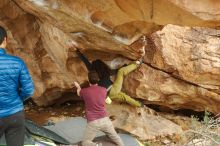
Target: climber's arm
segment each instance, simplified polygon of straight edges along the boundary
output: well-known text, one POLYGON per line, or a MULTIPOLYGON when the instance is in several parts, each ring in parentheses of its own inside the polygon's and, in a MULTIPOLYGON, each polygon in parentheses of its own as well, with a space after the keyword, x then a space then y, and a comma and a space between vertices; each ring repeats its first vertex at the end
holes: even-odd
POLYGON ((82 60, 84 64, 85 64, 88 71, 92 70, 92 65, 89 61, 79 50, 78 48, 76 51, 76 53, 81 60, 81 62, 82 60))
POLYGON ((77 89, 77 95, 80 96, 81 87, 80 86, 78 82, 74 82, 74 84, 77 89))

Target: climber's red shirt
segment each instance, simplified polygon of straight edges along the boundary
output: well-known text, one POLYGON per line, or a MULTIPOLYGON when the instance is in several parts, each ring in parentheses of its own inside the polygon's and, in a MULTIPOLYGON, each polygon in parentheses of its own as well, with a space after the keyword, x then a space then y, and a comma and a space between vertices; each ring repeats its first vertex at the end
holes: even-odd
POLYGON ((105 101, 107 93, 107 89, 97 85, 92 85, 89 87, 81 89, 80 94, 80 95, 83 99, 85 103, 86 113, 86 114, 87 121, 93 121, 98 119, 103 118, 107 116, 107 114, 105 106, 105 101))

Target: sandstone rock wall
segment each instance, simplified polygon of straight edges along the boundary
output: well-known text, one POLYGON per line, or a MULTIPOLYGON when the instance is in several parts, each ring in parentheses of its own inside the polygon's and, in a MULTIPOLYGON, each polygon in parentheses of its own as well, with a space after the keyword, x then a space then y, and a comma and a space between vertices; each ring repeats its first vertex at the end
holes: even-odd
POLYGON ((67 92, 71 91, 73 81, 76 80, 82 83, 86 80, 86 68, 77 57, 73 49, 68 49, 68 42, 71 40, 75 41, 82 49, 81 51, 91 59, 99 58, 105 61, 110 61, 116 57, 120 56, 130 60, 134 60, 138 58, 138 50, 141 46, 142 42, 139 38, 145 34, 148 38, 148 44, 146 48, 145 64, 138 70, 129 75, 125 80, 124 89, 132 97, 144 100, 146 104, 164 105, 174 109, 180 109, 184 108, 198 111, 202 111, 206 109, 216 114, 220 112, 219 105, 220 101, 219 54, 219 31, 218 29, 220 24, 219 13, 220 2, 214 0, 200 1, 194 0, 190 1, 170 0, 94 0, 7 0, 1 0, 0 5, 0 24, 7 28, 9 35, 9 41, 8 52, 21 57, 26 61, 35 82, 36 90, 34 97, 35 102, 39 105, 47 105, 52 103, 55 99, 60 98, 67 92))

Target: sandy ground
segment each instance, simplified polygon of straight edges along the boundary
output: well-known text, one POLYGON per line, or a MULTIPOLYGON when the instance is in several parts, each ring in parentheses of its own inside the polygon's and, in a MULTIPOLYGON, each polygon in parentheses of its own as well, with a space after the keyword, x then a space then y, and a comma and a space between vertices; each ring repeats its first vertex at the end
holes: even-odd
POLYGON ((66 117, 75 117, 80 116, 84 117, 85 115, 84 106, 83 102, 76 102, 78 103, 71 102, 67 102, 60 105, 58 105, 47 107, 41 107, 37 106, 32 102, 27 102, 29 103, 25 104, 25 112, 26 118, 31 120, 35 122, 40 125, 43 125, 49 121, 57 122, 57 121, 61 120, 66 117))

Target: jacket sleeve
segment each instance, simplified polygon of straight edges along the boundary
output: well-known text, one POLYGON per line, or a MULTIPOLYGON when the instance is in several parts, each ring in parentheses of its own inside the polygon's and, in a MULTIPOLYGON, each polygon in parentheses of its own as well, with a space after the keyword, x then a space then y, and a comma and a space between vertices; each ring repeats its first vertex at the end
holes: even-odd
POLYGON ((26 64, 22 61, 22 67, 20 72, 19 81, 19 94, 23 101, 24 101, 33 95, 34 91, 34 84, 32 79, 27 68, 26 64))
POLYGON ((77 48, 76 53, 81 60, 82 62, 83 60, 83 62, 86 66, 87 70, 90 71, 93 69, 92 65, 86 57, 85 57, 77 48))

